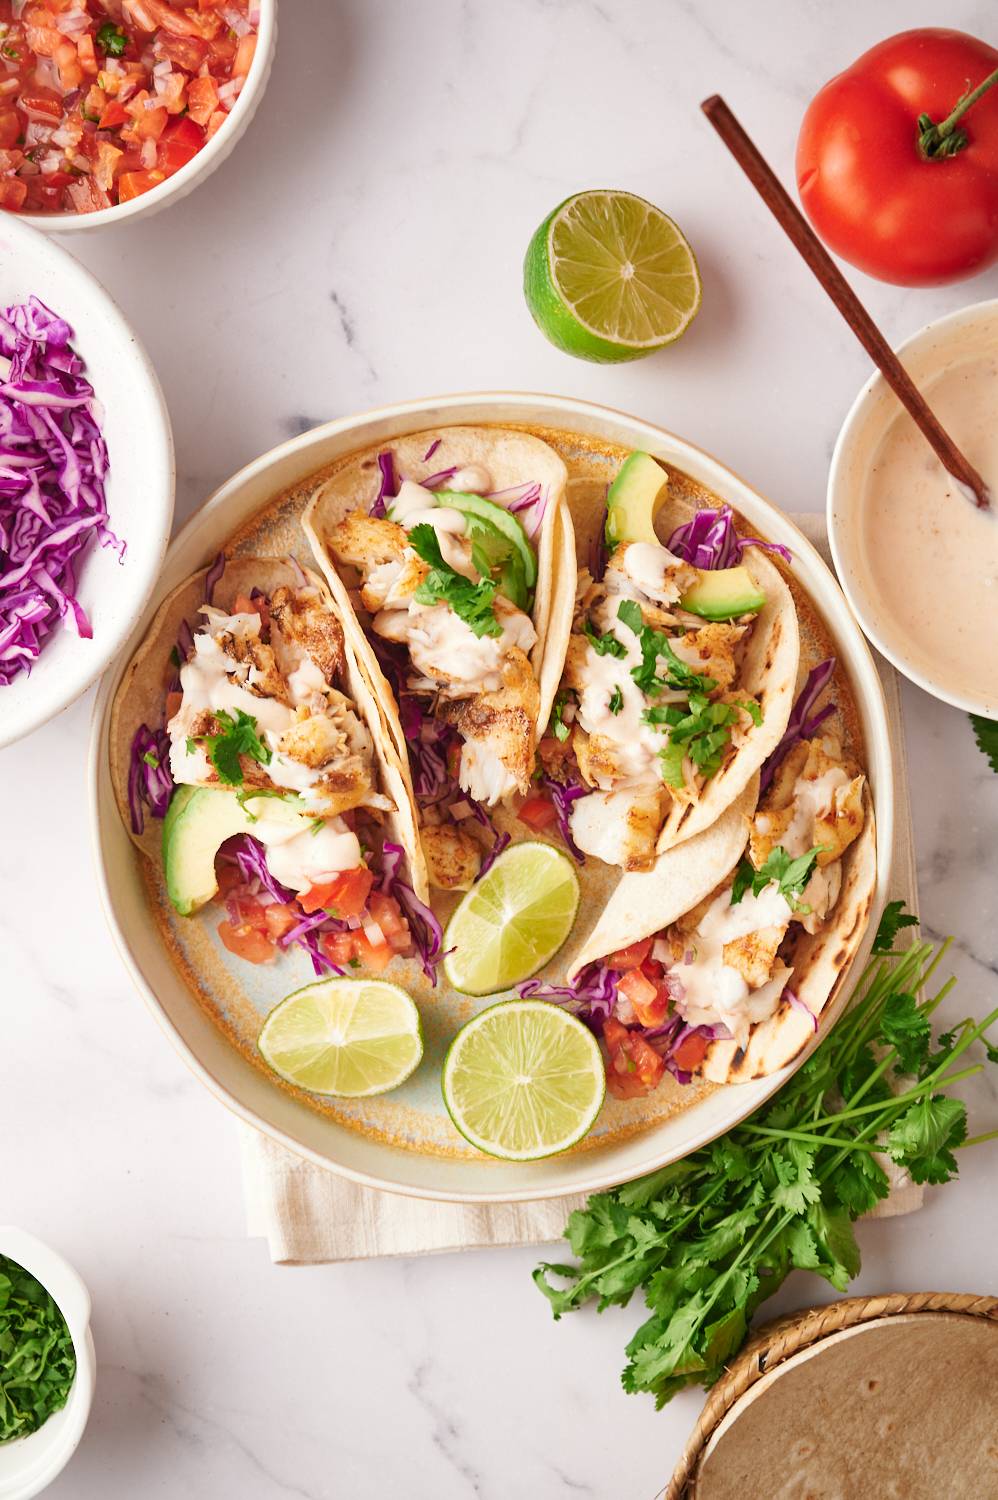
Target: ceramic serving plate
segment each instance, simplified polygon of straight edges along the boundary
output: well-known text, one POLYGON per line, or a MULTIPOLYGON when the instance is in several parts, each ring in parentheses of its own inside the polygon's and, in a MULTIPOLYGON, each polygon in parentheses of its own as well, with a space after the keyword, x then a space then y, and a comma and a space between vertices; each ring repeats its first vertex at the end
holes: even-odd
MULTIPOLYGON (((454 423, 495 423, 530 427, 560 450, 573 476, 612 475, 624 451, 643 448, 662 459, 681 488, 731 502, 748 531, 788 545, 794 554, 793 575, 815 610, 819 650, 836 654, 851 687, 877 812, 878 884, 871 924, 853 969, 864 964, 887 886, 893 835, 892 765, 882 688, 866 645, 828 569, 798 530, 763 498, 713 458, 664 430, 611 410, 566 398, 490 392, 406 404, 327 424, 285 444, 248 466, 218 490, 173 542, 150 609, 104 682, 96 705, 89 771, 93 833, 100 889, 110 925, 131 974, 165 1030, 193 1070, 238 1116, 315 1162, 369 1185, 427 1198, 473 1201, 515 1201, 596 1190, 634 1177, 684 1155, 735 1124, 780 1086, 787 1072, 744 1086, 682 1088, 668 1078, 649 1101, 608 1101, 590 1137, 570 1153, 529 1164, 502 1164, 475 1153, 451 1127, 439 1094, 439 1068, 447 1042, 473 1010, 488 1003, 429 989, 413 962, 393 974, 419 1002, 426 1032, 426 1058, 414 1078, 393 1094, 362 1101, 321 1100, 285 1086, 260 1062, 253 1044, 263 1017, 278 1000, 312 978, 306 955, 292 952, 271 967, 256 968, 223 954, 216 935, 217 907, 192 920, 174 917, 157 874, 137 856, 118 815, 107 767, 110 708, 122 672, 164 594, 223 548, 242 554, 307 553, 298 518, 319 477, 356 450, 412 432, 454 423)), ((598 904, 608 873, 583 871, 584 905, 598 904)), ((542 977, 563 974, 585 932, 579 929, 542 977)), ((846 972, 826 1015, 834 1017, 849 992, 846 972)))

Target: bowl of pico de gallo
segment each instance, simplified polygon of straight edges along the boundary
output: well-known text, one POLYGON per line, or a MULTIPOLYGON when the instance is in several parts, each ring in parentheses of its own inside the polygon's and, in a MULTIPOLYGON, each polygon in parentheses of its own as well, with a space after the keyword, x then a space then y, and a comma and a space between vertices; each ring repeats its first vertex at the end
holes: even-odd
POLYGON ((99 227, 131 217, 148 215, 186 195, 227 157, 253 118, 269 76, 276 39, 276 0, 4 0, 0 0, 0 207, 43 229, 60 233, 99 227))

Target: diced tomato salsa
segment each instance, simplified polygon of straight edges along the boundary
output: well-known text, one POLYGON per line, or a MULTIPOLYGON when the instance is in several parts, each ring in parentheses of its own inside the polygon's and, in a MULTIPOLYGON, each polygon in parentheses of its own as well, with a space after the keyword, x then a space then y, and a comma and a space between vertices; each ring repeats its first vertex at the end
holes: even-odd
POLYGON ((225 122, 248 76, 257 40, 258 0, 27 0, 0 0, 0 208, 33 212, 90 212, 128 201, 158 185, 188 163, 225 122))

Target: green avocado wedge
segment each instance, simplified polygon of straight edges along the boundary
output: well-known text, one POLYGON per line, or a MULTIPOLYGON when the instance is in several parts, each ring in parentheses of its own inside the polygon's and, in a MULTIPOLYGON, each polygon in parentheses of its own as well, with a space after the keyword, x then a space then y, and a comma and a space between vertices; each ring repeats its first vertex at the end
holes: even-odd
POLYGON ((654 528, 654 518, 663 498, 663 492, 668 483, 668 475, 659 463, 647 453, 635 451, 626 458, 608 490, 605 536, 609 549, 623 542, 643 542, 661 545, 654 528))
POLYGON ((720 621, 759 611, 765 603, 765 593, 758 588, 748 571, 742 564, 731 568, 700 572, 698 579, 679 601, 682 608, 711 621, 720 621))
POLYGON ((260 816, 266 815, 268 822, 278 821, 299 824, 301 832, 311 826, 312 818, 295 810, 293 805, 279 798, 248 797, 241 801, 236 790, 208 787, 180 786, 173 795, 163 823, 162 843, 167 892, 172 905, 180 915, 189 916, 209 902, 218 891, 214 857, 227 838, 243 833, 251 833, 260 816))
MULTIPOLYGON (((440 504, 448 506, 461 512, 468 518, 477 518, 507 539, 521 559, 527 588, 533 590, 537 580, 537 558, 520 520, 509 510, 485 497, 473 494, 441 490, 436 492, 440 504)), ((474 538, 474 529, 469 525, 469 533, 474 538)))

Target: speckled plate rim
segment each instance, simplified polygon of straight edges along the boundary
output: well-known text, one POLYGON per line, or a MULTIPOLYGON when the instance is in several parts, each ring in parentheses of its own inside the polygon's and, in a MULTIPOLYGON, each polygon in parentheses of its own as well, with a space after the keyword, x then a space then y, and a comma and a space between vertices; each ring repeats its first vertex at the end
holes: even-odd
MULTIPOLYGON (((793 549, 793 573, 816 606, 850 677, 867 750, 867 764, 877 812, 878 880, 870 924, 849 973, 857 974, 867 959, 888 886, 894 834, 893 770, 884 693, 870 651, 829 569, 797 527, 750 486, 712 456, 658 426, 607 407, 567 397, 511 391, 451 395, 393 405, 325 424, 289 441, 258 458, 221 486, 181 531, 170 547, 158 588, 132 638, 105 677, 95 703, 88 766, 90 821, 99 893, 114 940, 136 986, 190 1069, 242 1122, 259 1129, 297 1155, 366 1186, 435 1201, 517 1202, 599 1191, 681 1158, 735 1125, 778 1089, 813 1049, 813 1042, 788 1068, 767 1079, 718 1090, 689 1109, 628 1139, 530 1164, 454 1159, 405 1150, 357 1133, 317 1113, 273 1085, 228 1044, 185 985, 168 956, 133 870, 134 851, 117 813, 107 767, 107 740, 111 705, 117 684, 160 599, 182 578, 209 559, 238 528, 273 497, 345 453, 413 431, 443 423, 484 422, 545 426, 655 453, 732 503, 755 529, 793 549)), ((837 1019, 849 992, 848 974, 828 1015, 837 1019)))

